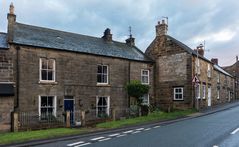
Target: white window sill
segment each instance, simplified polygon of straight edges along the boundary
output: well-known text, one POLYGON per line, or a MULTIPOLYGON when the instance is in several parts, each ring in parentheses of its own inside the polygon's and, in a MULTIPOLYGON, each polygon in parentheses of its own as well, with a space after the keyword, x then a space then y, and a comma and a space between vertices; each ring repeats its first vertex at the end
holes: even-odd
POLYGON ((105 87, 103 86, 107 87, 110 87, 111 85, 107 83, 97 83, 96 86, 100 86, 105 87))
POLYGON ((58 84, 58 82, 52 81, 40 81, 37 83, 42 84, 58 84))

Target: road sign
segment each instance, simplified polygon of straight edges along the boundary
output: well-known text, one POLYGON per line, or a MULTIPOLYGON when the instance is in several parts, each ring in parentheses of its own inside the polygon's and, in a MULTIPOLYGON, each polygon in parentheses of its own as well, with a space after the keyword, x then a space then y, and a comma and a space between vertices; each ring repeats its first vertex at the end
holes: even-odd
POLYGON ((195 75, 192 81, 194 83, 199 83, 200 81, 196 75, 195 75))

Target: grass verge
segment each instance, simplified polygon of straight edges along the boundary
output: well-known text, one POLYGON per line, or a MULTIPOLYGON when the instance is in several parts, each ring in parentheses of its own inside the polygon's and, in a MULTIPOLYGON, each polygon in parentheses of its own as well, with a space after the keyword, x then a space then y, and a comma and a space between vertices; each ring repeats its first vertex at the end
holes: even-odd
POLYGON ((18 132, 4 133, 0 134, 0 145, 3 144, 14 143, 18 143, 20 142, 33 140, 38 139, 48 139, 50 138, 63 136, 70 135, 79 134, 87 132, 87 131, 86 127, 85 129, 65 128, 57 128, 55 129, 40 130, 34 131, 18 132))
POLYGON ((147 116, 145 116, 133 118, 122 120, 101 123, 96 125, 97 128, 105 128, 109 129, 113 128, 117 128, 130 125, 138 124, 152 121, 169 120, 175 119, 178 118, 183 117, 196 112, 196 110, 194 109, 189 109, 187 110, 176 110, 172 112, 168 113, 160 111, 156 111, 152 113, 151 113, 147 116))

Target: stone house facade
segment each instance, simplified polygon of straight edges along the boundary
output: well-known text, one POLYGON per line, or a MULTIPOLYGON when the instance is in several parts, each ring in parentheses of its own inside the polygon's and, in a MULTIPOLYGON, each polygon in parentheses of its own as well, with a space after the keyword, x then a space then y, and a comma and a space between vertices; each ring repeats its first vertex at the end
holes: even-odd
POLYGON ((222 68, 225 70, 229 73, 235 77, 235 83, 234 81, 235 89, 235 98, 238 99, 239 99, 239 63, 238 56, 236 56, 236 61, 233 65, 224 67, 222 68))
MULTIPOLYGON (((116 117, 118 118, 124 115, 124 111, 130 107, 131 101, 127 94, 125 87, 131 80, 138 80, 150 86, 150 92, 142 98, 145 104, 150 105, 154 103, 153 99, 154 93, 153 85, 154 62, 136 47, 132 35, 127 39, 125 43, 114 41, 111 34, 110 29, 106 29, 102 37, 100 38, 65 32, 34 26, 23 24, 16 22, 16 15, 12 4, 8 16, 8 30, 7 34, 0 35, 2 43, 8 47, 4 50, 0 48, 0 74, 5 73, 0 78, 0 82, 11 82, 11 85, 15 87, 13 94, 10 98, 0 96, 1 101, 0 108, 0 113, 5 115, 4 111, 8 111, 6 115, 10 117, 10 112, 14 111, 21 112, 27 112, 38 113, 41 118, 44 117, 43 114, 50 114, 56 116, 58 112, 62 114, 62 112, 68 110, 72 111, 81 110, 94 110, 95 117, 104 117, 110 114, 112 109, 117 109, 116 117), (3 63, 6 59, 7 64, 3 63)), ((0 121, 0 125, 5 122, 0 121)))
MULTIPOLYGON (((221 69, 219 71, 211 61, 204 57, 204 50, 203 45, 200 45, 194 50, 190 48, 186 45, 172 37, 167 34, 168 26, 164 20, 156 25, 156 37, 149 46, 146 51, 146 55, 152 58, 155 62, 155 73, 154 77, 155 81, 155 98, 156 104, 160 107, 165 110, 177 109, 198 108, 198 109, 203 108, 209 107, 217 103, 214 96, 211 96, 215 93, 216 89, 214 85, 218 84, 214 81, 215 75, 218 71, 228 79, 233 80, 230 74, 226 73, 226 72, 218 66, 217 67, 221 69)), ((233 91, 233 85, 228 85, 230 90, 233 91)), ((224 93, 224 89, 221 93, 224 93)))

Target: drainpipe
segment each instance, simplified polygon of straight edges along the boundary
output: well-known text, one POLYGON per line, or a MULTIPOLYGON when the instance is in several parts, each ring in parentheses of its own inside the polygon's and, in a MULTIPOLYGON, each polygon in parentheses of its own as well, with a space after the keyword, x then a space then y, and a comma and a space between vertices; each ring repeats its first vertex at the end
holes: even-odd
POLYGON ((20 48, 18 45, 16 48, 16 104, 14 108, 14 111, 19 108, 19 85, 20 87, 19 78, 19 52, 20 48))
MULTIPOLYGON (((128 65, 128 83, 130 83, 131 77, 131 62, 129 60, 128 65)), ((130 108, 130 97, 127 93, 128 97, 128 108, 130 108)))

